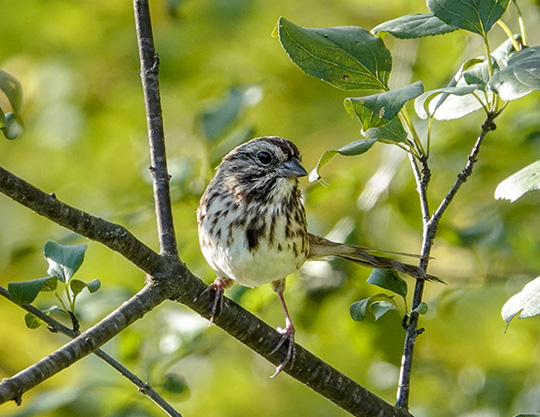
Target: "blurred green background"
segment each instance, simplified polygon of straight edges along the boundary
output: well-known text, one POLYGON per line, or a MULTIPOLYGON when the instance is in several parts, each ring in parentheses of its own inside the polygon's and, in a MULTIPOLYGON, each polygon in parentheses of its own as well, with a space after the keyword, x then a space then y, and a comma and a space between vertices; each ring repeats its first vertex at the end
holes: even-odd
MULTIPOLYGON (((404 14, 428 11, 423 1, 305 0, 298 1, 226 0, 153 1, 152 10, 156 47, 161 59, 160 80, 180 254, 191 270, 208 283, 215 277, 199 251, 194 211, 217 160, 236 142, 246 136, 281 135, 294 141, 302 149, 306 169, 314 168, 322 152, 361 138, 360 125, 344 111, 342 100, 351 95, 303 74, 287 57, 276 38, 270 36, 279 16, 308 27, 358 25, 367 28, 404 14), (202 125, 223 102, 239 104, 234 124, 225 132, 205 132, 202 125)), ((0 140, 0 165, 76 207, 127 226, 138 237, 157 250, 144 109, 131 2, 96 0, 92 2, 0 0, 0 67, 15 76, 24 87, 24 136, 14 141, 0 140)), ((534 93, 509 105, 483 146, 476 169, 444 217, 434 249, 430 272, 447 280, 448 286, 429 284, 425 297, 431 309, 420 321, 426 331, 418 340, 412 381, 411 410, 415 416, 507 416, 522 412, 540 412, 540 320, 515 321, 506 333, 500 310, 505 301, 540 273, 538 193, 530 193, 513 204, 492 198, 497 183, 540 157, 540 94, 534 93)), ((161 305, 105 346, 105 350, 162 393, 185 416, 346 416, 344 412, 285 374, 272 381, 273 366, 183 306, 170 302, 161 305)), ((349 304, 380 291, 364 282, 371 271, 342 262, 314 262, 289 279, 286 295, 297 326, 297 342, 393 404, 404 336, 397 313, 356 323, 349 317, 349 304)), ((420 252, 421 220, 414 180, 406 156, 392 146, 377 143, 368 153, 356 158, 338 157, 321 170, 326 184, 302 182, 311 231, 353 243, 414 253, 420 252)), ((22 406, 3 405, 0 414, 7 416, 159 416, 164 414, 98 358, 88 357, 24 395, 22 406)), ((47 275, 42 249, 47 239, 63 243, 84 243, 81 239, 0 195, 0 285, 47 275)), ((421 79, 427 90, 444 86, 463 60, 484 54, 479 37, 458 32, 417 41, 384 40, 395 58, 391 84, 396 88, 421 79)), ((78 279, 101 279, 102 290, 79 301, 83 330, 99 320, 142 287, 145 276, 118 255, 91 241, 78 279)), ((44 329, 27 330, 22 309, 0 298, 0 378, 9 377, 63 345, 67 339, 44 329)), ((464 164, 483 122, 482 114, 475 113, 460 120, 435 124, 431 160, 433 175, 430 194, 432 210, 439 204, 464 164)), ((269 286, 250 290, 235 287, 229 294, 241 304, 276 327, 284 322, 279 303, 269 286)), ((540 43, 538 6, 522 0, 531 46, 540 43)), ((511 7, 503 19, 516 31, 516 11, 511 7)), ((55 301, 43 293, 34 304, 46 308, 55 301)), ((495 47, 505 36, 497 26, 490 37, 495 47)))

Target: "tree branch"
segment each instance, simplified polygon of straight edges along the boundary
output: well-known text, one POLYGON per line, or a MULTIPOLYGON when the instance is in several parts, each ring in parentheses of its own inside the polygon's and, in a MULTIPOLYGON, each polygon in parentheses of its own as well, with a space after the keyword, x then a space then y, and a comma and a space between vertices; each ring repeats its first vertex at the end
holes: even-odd
MULTIPOLYGON (((422 208, 423 221, 423 240, 420 267, 427 269, 429 258, 439 224, 442 216, 453 200, 458 191, 472 173, 484 138, 489 132, 496 129, 494 120, 500 113, 488 113, 486 120, 482 126, 481 131, 468 157, 466 165, 458 175, 452 187, 431 217, 425 212, 428 206, 427 191, 430 176, 430 172, 426 158, 422 162, 422 173, 419 174, 418 167, 413 160, 413 167, 422 208)), ((408 408, 410 384, 414 348, 417 336, 424 331, 418 328, 419 313, 413 311, 406 324, 406 337, 400 372, 397 400, 396 406, 404 409, 408 408)), ((412 305, 413 310, 421 304, 422 300, 425 281, 417 280, 415 286, 412 305)))
POLYGON ((149 7, 147 0, 133 0, 141 69, 140 74, 144 93, 151 161, 150 170, 152 174, 155 206, 161 253, 177 257, 177 246, 171 204, 169 183, 170 177, 168 173, 167 166, 164 134, 158 77, 159 69, 159 56, 155 53, 149 7))
MULTIPOLYGON (((183 417, 170 404, 153 389, 151 385, 143 381, 136 375, 106 353, 100 349, 96 349, 93 353, 107 363, 134 384, 142 394, 149 398, 171 417, 183 417)), ((61 333, 73 339, 77 337, 80 333, 70 329, 32 305, 28 304, 21 305, 14 302, 9 293, 5 288, 0 286, 0 295, 38 318, 47 324, 50 331, 56 333, 61 333)))
MULTIPOLYGON (((131 299, 110 315, 51 355, 12 377, 0 382, 0 403, 20 399, 23 393, 95 350, 133 322, 167 298, 175 299, 208 319, 214 294, 207 290, 207 285, 191 273, 183 263, 173 257, 158 255, 133 236, 124 228, 74 208, 41 191, 0 167, 0 191, 41 215, 77 233, 100 242, 117 251, 146 272, 153 271, 153 281, 131 299)), ((392 406, 336 370, 300 346, 296 345, 296 359, 286 367, 285 372, 355 416, 362 417, 384 417, 388 416, 411 417, 408 412, 392 406)), ((287 347, 283 346, 278 352, 273 350, 283 335, 229 299, 224 298, 222 311, 215 319, 215 324, 275 365, 280 363, 287 347)))

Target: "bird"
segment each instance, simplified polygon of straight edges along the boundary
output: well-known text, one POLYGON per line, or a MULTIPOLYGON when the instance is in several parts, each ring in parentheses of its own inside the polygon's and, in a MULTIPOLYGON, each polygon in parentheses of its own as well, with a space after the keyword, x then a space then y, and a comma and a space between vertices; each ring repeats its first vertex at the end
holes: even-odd
POLYGON ((270 283, 273 290, 278 295, 285 317, 285 327, 276 329, 283 335, 272 353, 276 352, 283 344, 287 343, 286 353, 272 377, 276 377, 295 356, 295 328, 284 298, 285 278, 297 270, 308 260, 324 259, 330 257, 339 257, 372 268, 387 269, 405 273, 419 280, 442 281, 438 278, 428 274, 420 267, 403 263, 391 258, 372 254, 370 248, 334 242, 308 232, 305 210, 299 185, 299 178, 308 175, 302 164, 300 151, 293 142, 278 136, 266 136, 252 139, 238 146, 225 155, 201 198, 197 211, 197 218, 200 248, 206 260, 217 276, 215 280, 208 288, 216 292, 211 308, 211 323, 218 312, 223 296, 224 290, 234 282, 247 287, 255 287, 270 283))

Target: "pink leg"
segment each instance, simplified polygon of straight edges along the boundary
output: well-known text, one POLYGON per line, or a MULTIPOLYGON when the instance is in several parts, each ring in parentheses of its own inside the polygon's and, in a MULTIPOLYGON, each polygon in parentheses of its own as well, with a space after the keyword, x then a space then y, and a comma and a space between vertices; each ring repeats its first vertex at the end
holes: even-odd
POLYGON ((282 335, 281 339, 271 353, 276 352, 286 341, 288 345, 287 353, 283 361, 277 366, 275 373, 270 377, 272 378, 276 377, 285 367, 289 362, 294 361, 295 355, 296 354, 294 337, 295 335, 295 328, 292 322, 283 294, 285 284, 284 280, 271 282, 273 289, 279 297, 285 316, 285 328, 279 328, 277 329, 282 335))

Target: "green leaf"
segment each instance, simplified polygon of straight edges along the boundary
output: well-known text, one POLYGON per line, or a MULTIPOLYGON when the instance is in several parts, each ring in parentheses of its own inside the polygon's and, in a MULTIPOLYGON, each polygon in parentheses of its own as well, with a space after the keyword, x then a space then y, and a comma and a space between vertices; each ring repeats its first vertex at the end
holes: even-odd
POLYGON ((515 201, 527 192, 540 189, 540 160, 533 163, 507 178, 498 185, 495 191, 495 199, 507 199, 513 202, 515 201))
POLYGON ((534 91, 540 90, 540 46, 523 49, 513 54, 508 60, 506 68, 494 74, 488 85, 494 91, 504 100, 508 101, 520 98, 534 91))
POLYGON ((510 0, 428 0, 427 5, 434 15, 449 25, 453 26, 485 36, 491 28, 502 16, 508 8, 510 0))
POLYGON ((88 283, 86 283, 80 280, 76 279, 72 279, 70 282, 70 287, 72 291, 75 296, 79 294, 80 292, 86 288, 88 289, 90 293, 94 293, 95 292, 100 288, 101 284, 100 280, 96 279, 95 279, 88 283))
POLYGON ((525 318, 529 318, 540 314, 540 277, 538 277, 525 285, 521 292, 518 293, 511 297, 503 306, 501 314, 503 319, 508 323, 516 316, 519 314, 518 318, 522 319, 525 318))
POLYGON ((8 100, 15 114, 19 114, 22 104, 23 96, 21 84, 12 76, 6 72, 0 69, 0 90, 4 93, 8 100))
POLYGON ((395 311, 400 312, 400 309, 392 302, 384 300, 379 300, 381 301, 374 301, 370 306, 370 311, 374 314, 375 320, 377 320, 385 314, 390 311, 395 311))
POLYGON ((28 329, 35 329, 39 327, 42 323, 41 319, 35 316, 31 313, 27 313, 24 317, 25 323, 28 329))
POLYGON ((376 141, 376 139, 371 140, 369 139, 367 140, 364 139, 351 142, 339 149, 335 150, 331 150, 324 152, 316 166, 309 174, 309 181, 314 182, 320 179, 321 177, 319 173, 319 170, 338 154, 342 155, 349 156, 359 155, 368 151, 371 147, 376 141))
POLYGON ((378 25, 371 30, 372 33, 377 34, 381 32, 385 32, 389 33, 397 38, 404 39, 411 39, 448 33, 456 30, 459 28, 447 24, 435 16, 431 13, 419 13, 417 14, 405 15, 378 25))
POLYGON ((369 299, 364 299, 356 302, 351 305, 349 311, 350 315, 354 321, 362 321, 364 320, 367 309, 370 299, 368 298, 369 299))
POLYGON ((418 313, 419 314, 423 315, 427 313, 428 311, 428 306, 425 302, 421 302, 413 311, 418 313))
POLYGON ((230 131, 240 116, 241 112, 246 108, 257 104, 262 96, 262 91, 260 87, 254 86, 249 86, 245 87, 234 87, 229 90, 226 98, 202 111, 199 116, 203 132, 206 137, 210 142, 214 142, 221 138, 230 131))
POLYGON ((377 319, 388 311, 393 310, 401 311, 395 302, 394 297, 383 293, 379 293, 368 298, 356 302, 351 305, 349 311, 352 319, 356 321, 363 321, 366 315, 368 307, 374 314, 376 319, 377 319), (372 309, 371 306, 376 302, 376 306, 372 309), (394 307, 389 307, 387 303, 391 304, 394 307))
POLYGON ((402 124, 398 117, 394 117, 387 125, 381 127, 371 128, 367 130, 362 132, 368 140, 372 140, 393 143, 397 143, 404 142, 407 138, 407 133, 404 129, 402 124))
POLYGON ((350 114, 355 116, 362 122, 364 131, 371 128, 384 126, 390 122, 398 113, 406 102, 417 97, 423 93, 424 89, 422 82, 418 81, 408 86, 395 90, 393 90, 379 94, 357 98, 347 98, 344 103, 346 109, 350 114))
POLYGON ((388 90, 388 82, 392 64, 391 55, 381 39, 360 27, 350 26, 323 28, 303 28, 281 17, 277 25, 277 31, 281 44, 293 62, 306 73, 329 83, 337 88, 345 90, 388 90))
POLYGON ((181 376, 173 374, 165 374, 165 380, 162 385, 164 389, 171 393, 177 394, 181 394, 189 390, 189 386, 187 384, 185 379, 181 376))
POLYGON ((0 113, 2 113, 2 117, 0 121, 1 121, 3 126, 0 127, 6 139, 12 140, 17 138, 22 134, 23 128, 22 124, 20 123, 15 114, 10 112, 4 115, 0 108, 0 113))
POLYGON ((469 95, 478 89, 476 85, 463 85, 462 86, 446 87, 426 92, 420 96, 415 101, 415 109, 418 116, 423 119, 433 116, 440 120, 448 120, 451 118, 457 118, 476 110, 482 106, 477 99, 472 96, 467 101, 463 100, 458 103, 453 103, 445 109, 443 109, 444 114, 443 118, 438 117, 437 112, 443 104, 451 95, 458 96, 464 96, 469 95))
POLYGON ((69 281, 69 280, 78 269, 84 260, 84 255, 88 245, 61 245, 49 240, 45 245, 44 250, 45 257, 49 265, 48 273, 56 277, 61 281, 65 283, 69 281))
POLYGON ((366 281, 369 283, 391 291, 403 297, 407 296, 407 285, 406 281, 401 278, 397 272, 392 270, 374 269, 366 281))
POLYGON ((18 304, 29 304, 33 302, 43 287, 47 285, 49 281, 56 281, 56 277, 47 276, 47 277, 40 278, 32 280, 19 282, 12 282, 8 283, 8 291, 12 299, 18 304))

